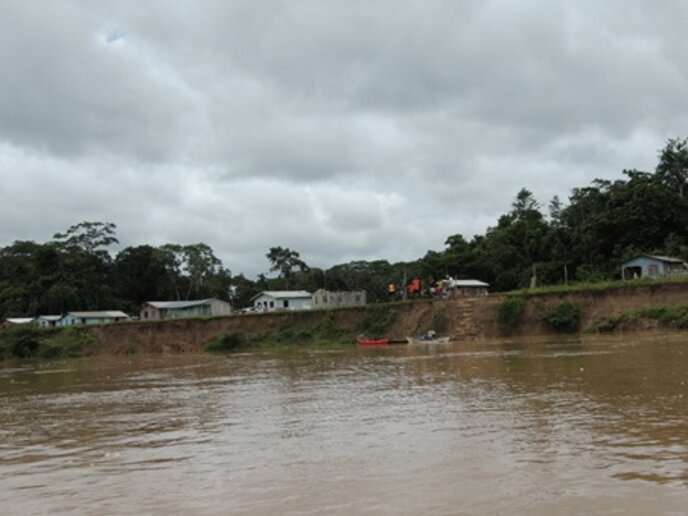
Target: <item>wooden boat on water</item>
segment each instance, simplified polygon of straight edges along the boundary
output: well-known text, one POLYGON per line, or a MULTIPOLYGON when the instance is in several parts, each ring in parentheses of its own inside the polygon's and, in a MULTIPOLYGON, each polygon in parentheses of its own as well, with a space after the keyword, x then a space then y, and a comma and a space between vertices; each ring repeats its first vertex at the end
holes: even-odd
POLYGON ((389 339, 384 338, 378 339, 374 339, 360 336, 356 338, 358 346, 387 346, 389 343, 389 339))
POLYGON ((452 338, 448 336, 439 337, 439 336, 430 337, 425 335, 418 337, 406 337, 408 344, 439 344, 448 343, 452 338))

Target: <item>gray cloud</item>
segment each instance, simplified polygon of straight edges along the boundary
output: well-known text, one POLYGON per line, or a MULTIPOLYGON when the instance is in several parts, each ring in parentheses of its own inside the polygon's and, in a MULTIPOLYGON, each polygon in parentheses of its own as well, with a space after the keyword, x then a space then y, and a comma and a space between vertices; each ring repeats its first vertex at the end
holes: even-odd
POLYGON ((598 177, 618 177, 623 168, 652 169, 658 150, 669 136, 686 136, 688 70, 683 64, 688 46, 681 21, 688 15, 688 5, 674 0, 657 9, 642 1, 413 1, 208 1, 201 3, 150 1, 89 2, 77 0, 36 5, 10 0, 0 5, 0 244, 17 239, 42 240, 80 220, 109 220, 117 223, 122 244, 206 241, 234 272, 253 274, 267 270, 266 250, 275 244, 298 249, 309 264, 325 266, 353 259, 414 259, 429 249, 441 249, 447 235, 481 233, 507 210, 519 187, 529 187, 544 206, 554 194, 565 199, 570 189, 598 177))

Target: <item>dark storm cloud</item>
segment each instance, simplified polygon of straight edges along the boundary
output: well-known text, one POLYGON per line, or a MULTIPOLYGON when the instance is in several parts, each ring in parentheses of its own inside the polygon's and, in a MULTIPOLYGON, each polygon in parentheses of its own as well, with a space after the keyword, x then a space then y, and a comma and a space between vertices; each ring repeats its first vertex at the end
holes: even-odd
POLYGON ((666 137, 686 135, 688 70, 683 64, 688 46, 682 22, 688 15, 688 3, 673 1, 656 8, 643 1, 576 2, 566 1, 309 1, 102 2, 74 1, 35 3, 10 0, 0 3, 0 197, 0 243, 21 237, 42 240, 82 219, 116 221, 122 244, 207 241, 235 272, 258 273, 267 267, 263 256, 270 245, 295 247, 307 261, 321 266, 359 258, 415 259, 429 249, 441 249, 447 235, 481 233, 509 208, 512 197, 524 185, 543 203, 597 177, 617 177, 623 168, 651 168, 666 137))

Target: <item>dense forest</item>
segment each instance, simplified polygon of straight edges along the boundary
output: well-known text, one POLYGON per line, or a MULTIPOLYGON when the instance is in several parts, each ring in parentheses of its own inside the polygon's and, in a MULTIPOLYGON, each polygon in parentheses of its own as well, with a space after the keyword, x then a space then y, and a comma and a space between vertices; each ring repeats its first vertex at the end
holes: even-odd
POLYGON ((492 291, 505 291, 529 286, 534 270, 539 285, 557 284, 566 281, 593 281, 619 278, 622 261, 643 253, 670 255, 688 259, 688 139, 672 139, 660 150, 655 171, 624 170, 624 178, 613 181, 597 179, 589 186, 574 189, 566 204, 556 197, 549 202, 546 212, 526 188, 517 192, 510 210, 499 218, 496 225, 469 240, 459 233, 447 237, 444 250, 430 250, 416 261, 392 264, 385 260, 352 262, 325 269, 309 267, 295 250, 279 247, 270 248, 265 258, 270 270, 253 281, 241 274, 233 276, 208 245, 201 243, 190 245, 168 244, 158 247, 143 245, 124 248, 114 255, 108 249, 118 242, 113 222, 82 222, 54 235, 50 242, 17 241, 0 249, 0 317, 63 313, 69 310, 121 309, 135 314, 146 300, 177 300, 216 297, 232 301, 236 307, 248 306, 251 296, 264 289, 346 290, 365 289, 371 302, 387 300, 386 284, 416 277, 426 281, 447 276, 478 279, 490 283, 492 291))

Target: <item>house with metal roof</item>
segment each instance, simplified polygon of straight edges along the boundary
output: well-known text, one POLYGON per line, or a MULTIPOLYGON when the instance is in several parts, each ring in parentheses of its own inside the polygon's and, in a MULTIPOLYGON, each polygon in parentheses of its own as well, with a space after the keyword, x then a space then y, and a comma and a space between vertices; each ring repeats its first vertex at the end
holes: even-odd
POLYGON ((27 324, 33 323, 36 320, 32 317, 13 317, 11 318, 7 318, 0 323, 0 327, 8 327, 27 324))
POLYGON ((647 255, 643 256, 639 256, 622 264, 622 279, 627 280, 646 278, 655 278, 679 275, 688 274, 688 263, 679 258, 664 256, 647 255))
POLYGON ((260 312, 286 311, 305 310, 309 310, 313 308, 313 300, 311 292, 299 290, 297 291, 264 291, 258 294, 251 299, 255 311, 260 312))
POLYGON ((52 328, 57 326, 59 321, 62 319, 63 315, 42 315, 36 318, 36 323, 42 328, 52 328))
POLYGON ((130 318, 126 313, 119 311, 80 311, 78 312, 69 312, 56 322, 55 325, 59 327, 78 325, 93 325, 106 324, 125 321, 129 320, 130 318))
POLYGON ((196 317, 211 317, 231 314, 232 310, 231 304, 225 301, 215 298, 181 301, 150 301, 143 304, 140 314, 140 320, 157 320, 174 319, 196 317))
POLYGON ((456 279, 450 278, 448 281, 448 288, 452 296, 483 296, 488 295, 488 290, 489 284, 475 279, 456 279))

